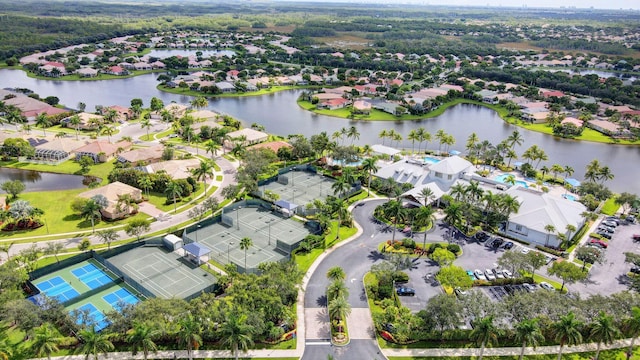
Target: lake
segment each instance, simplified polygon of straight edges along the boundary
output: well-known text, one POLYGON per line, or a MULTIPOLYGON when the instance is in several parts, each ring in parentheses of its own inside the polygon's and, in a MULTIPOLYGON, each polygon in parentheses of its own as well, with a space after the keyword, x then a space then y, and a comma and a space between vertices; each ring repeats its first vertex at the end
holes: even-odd
MULTIPOLYGON (((441 128, 455 137, 456 143, 450 148, 464 152, 467 137, 474 131, 481 140, 487 140, 495 145, 507 137, 515 130, 519 130, 524 138, 524 144, 515 150, 518 154, 535 144, 545 150, 549 160, 540 164, 550 166, 556 163, 564 166, 569 165, 575 169, 574 177, 581 179, 584 175, 585 166, 593 159, 598 159, 613 171, 615 178, 607 183, 615 192, 627 191, 640 194, 640 165, 640 147, 584 142, 557 138, 517 127, 506 123, 492 110, 479 106, 462 104, 451 108, 438 117, 416 121, 356 121, 320 115, 301 109, 295 102, 301 90, 292 90, 261 96, 222 98, 214 98, 209 101, 209 109, 238 118, 247 126, 256 123, 265 126, 266 131, 278 135, 301 134, 308 136, 324 131, 330 135, 344 127, 356 126, 361 136, 353 142, 359 144, 373 144, 383 142, 378 137, 380 131, 393 129, 405 137, 413 129, 423 127, 433 134, 441 128)), ((141 98, 147 107, 154 96, 163 100, 166 104, 171 102, 188 103, 193 97, 162 92, 156 89, 158 74, 148 74, 127 79, 86 81, 62 81, 31 79, 21 70, 0 69, 0 87, 21 87, 33 90, 42 97, 57 96, 62 104, 75 108, 79 102, 84 102, 90 112, 97 105, 113 105, 130 106, 131 98, 141 98)), ((411 148, 411 142, 404 141, 393 145, 411 148)), ((438 149, 438 143, 432 143, 427 146, 432 149, 438 149)), ((347 144, 352 140, 344 139, 347 144)), ((386 139, 386 146, 391 144, 386 139)))
POLYGON ((25 184, 26 188, 25 192, 64 190, 76 189, 86 187, 83 184, 84 176, 76 175, 61 174, 9 168, 0 168, 0 183, 8 181, 19 180, 25 184))

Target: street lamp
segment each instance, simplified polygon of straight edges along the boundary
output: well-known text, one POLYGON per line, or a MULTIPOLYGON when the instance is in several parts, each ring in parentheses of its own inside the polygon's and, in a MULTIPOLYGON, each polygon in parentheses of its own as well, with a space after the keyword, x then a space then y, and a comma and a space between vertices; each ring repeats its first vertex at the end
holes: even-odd
POLYGON ((233 242, 229 242, 228 244, 227 259, 227 263, 230 264, 230 246, 234 244, 233 242))
POLYGON ((291 173, 292 186, 295 186, 294 181, 294 177, 295 179, 294 174, 295 168, 296 167, 292 168, 291 173))
POLYGON ((275 220, 273 219, 270 220, 265 222, 268 224, 268 244, 270 247, 271 243, 270 244, 271 236, 271 223, 275 220))
POLYGON ((197 224, 196 231, 195 230, 196 243, 198 243, 198 232, 201 227, 201 225, 199 224, 197 224))
POLYGON ((295 203, 295 197, 296 189, 293 189, 292 194, 292 203, 295 203))
POLYGON ((243 206, 239 206, 236 210, 236 224, 237 226, 236 227, 238 231, 240 229, 239 224, 239 211, 242 207, 243 206))

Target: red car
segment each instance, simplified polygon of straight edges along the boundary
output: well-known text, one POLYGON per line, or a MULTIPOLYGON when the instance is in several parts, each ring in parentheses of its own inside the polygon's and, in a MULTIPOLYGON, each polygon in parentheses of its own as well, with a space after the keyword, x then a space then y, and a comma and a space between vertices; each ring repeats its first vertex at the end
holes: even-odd
POLYGON ((603 248, 607 248, 608 247, 608 243, 604 241, 597 239, 590 239, 589 243, 603 248))
POLYGON ((634 234, 632 237, 633 240, 636 241, 640 241, 640 234, 634 234))

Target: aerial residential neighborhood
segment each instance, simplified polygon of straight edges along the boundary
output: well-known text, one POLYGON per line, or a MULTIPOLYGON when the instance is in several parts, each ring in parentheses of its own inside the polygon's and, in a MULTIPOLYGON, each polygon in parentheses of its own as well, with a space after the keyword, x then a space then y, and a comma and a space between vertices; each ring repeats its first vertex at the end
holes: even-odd
POLYGON ((509 357, 636 358, 640 321, 640 245, 638 159, 640 140, 640 34, 638 9, 607 9, 572 3, 562 7, 448 4, 237 3, 163 2, 48 2, 30 0, 28 6, 0 0, 0 149, 0 359, 209 359, 213 358, 336 359, 414 359, 497 356, 509 357))

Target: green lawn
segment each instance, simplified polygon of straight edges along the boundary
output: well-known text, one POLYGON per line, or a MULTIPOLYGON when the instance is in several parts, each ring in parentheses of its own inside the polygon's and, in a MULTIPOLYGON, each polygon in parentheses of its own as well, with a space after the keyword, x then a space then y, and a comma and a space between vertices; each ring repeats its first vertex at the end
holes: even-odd
MULTIPOLYGON (((601 351, 599 359, 614 360, 625 360, 627 359, 625 354, 626 349, 606 350, 601 351)), ((588 360, 593 359, 595 352, 577 353, 568 353, 566 349, 563 353, 562 358, 566 360, 588 360)), ((553 360, 557 359, 557 354, 547 354, 545 355, 525 355, 523 359, 532 360, 553 360)), ((440 360, 448 357, 388 357, 389 360, 440 360)), ((515 360, 519 358, 519 356, 483 356, 483 359, 492 360, 515 360)), ((456 356, 455 359, 468 360, 478 359, 474 356, 456 356)), ((636 346, 632 359, 636 359, 640 354, 639 350, 636 346)))
MULTIPOLYGON (((353 228, 341 227, 339 231, 339 239, 336 239, 336 235, 337 221, 332 221, 329 232, 325 235, 325 243, 327 248, 328 248, 352 236, 358 231, 354 226, 353 228)), ((311 252, 304 254, 295 255, 295 260, 298 266, 301 271, 306 273, 312 264, 318 256, 324 252, 324 249, 320 248, 314 248, 311 252)))
POLYGON ((620 205, 615 202, 616 198, 615 196, 612 197, 606 200, 601 210, 602 213, 609 216, 613 215, 617 212, 620 207, 620 205))
POLYGON ((189 89, 177 88, 170 88, 162 85, 158 85, 157 89, 165 92, 182 95, 192 96, 196 97, 200 96, 211 97, 239 97, 258 96, 270 94, 281 91, 288 90, 307 88, 312 88, 310 85, 309 87, 303 86, 273 86, 270 88, 261 89, 257 91, 240 93, 210 94, 205 94, 199 91, 194 91, 189 89))
POLYGON ((99 74, 95 77, 82 77, 77 74, 74 74, 62 76, 56 78, 38 75, 34 73, 26 71, 28 77, 37 79, 53 81, 87 81, 108 80, 129 78, 145 74, 156 72, 163 72, 166 70, 129 70, 129 75, 121 75, 99 74))

